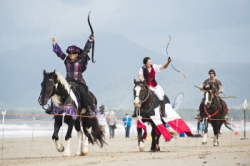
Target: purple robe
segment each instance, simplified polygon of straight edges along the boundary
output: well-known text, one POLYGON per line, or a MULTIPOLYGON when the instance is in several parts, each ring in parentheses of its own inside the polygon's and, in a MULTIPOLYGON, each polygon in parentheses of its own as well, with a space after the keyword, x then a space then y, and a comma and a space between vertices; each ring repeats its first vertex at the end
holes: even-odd
POLYGON ((76 60, 73 63, 70 59, 70 58, 63 53, 60 47, 57 43, 54 45, 53 46, 53 50, 57 55, 59 57, 63 60, 66 67, 66 73, 67 71, 66 80, 69 81, 78 81, 84 84, 86 84, 86 83, 82 75, 82 73, 86 70, 88 62, 90 59, 88 55, 89 51, 90 53, 91 45, 92 41, 88 40, 86 43, 84 48, 78 56, 76 60))

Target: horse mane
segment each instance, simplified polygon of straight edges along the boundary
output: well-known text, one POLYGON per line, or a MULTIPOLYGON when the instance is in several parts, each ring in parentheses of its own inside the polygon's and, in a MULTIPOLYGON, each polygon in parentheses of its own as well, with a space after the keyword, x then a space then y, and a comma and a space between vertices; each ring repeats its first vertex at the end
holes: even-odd
MULTIPOLYGON (((73 92, 74 91, 70 90, 70 86, 66 79, 58 72, 56 72, 57 78, 58 80, 62 85, 65 89, 66 91, 67 89, 68 94, 70 94, 71 99, 75 102, 77 109, 78 107, 78 103, 76 97, 73 92)), ((58 100, 59 96, 58 96, 53 100, 57 101, 55 100, 60 101, 58 100)), ((58 83, 57 85, 56 83, 56 89, 57 87, 58 83)))
POLYGON ((70 90, 70 86, 65 78, 58 72, 56 72, 56 73, 58 80, 59 82, 60 80, 60 82, 64 87, 67 91, 69 94, 70 90))

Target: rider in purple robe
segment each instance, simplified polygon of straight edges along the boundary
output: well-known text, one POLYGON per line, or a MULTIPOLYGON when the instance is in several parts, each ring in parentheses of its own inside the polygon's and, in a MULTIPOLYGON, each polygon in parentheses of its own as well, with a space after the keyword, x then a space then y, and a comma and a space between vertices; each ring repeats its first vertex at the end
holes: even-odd
MULTIPOLYGON (((81 105, 79 108, 80 111, 81 107, 86 108, 90 115, 92 115, 93 109, 94 111, 93 101, 90 95, 89 94, 88 88, 84 79, 82 75, 82 73, 86 70, 88 62, 90 59, 88 55, 90 51, 92 42, 94 38, 93 34, 87 41, 85 45, 84 49, 82 49, 74 45, 68 47, 66 51, 68 54, 68 56, 62 51, 60 47, 57 43, 56 41, 56 37, 53 37, 52 40, 53 46, 53 50, 57 55, 60 59, 64 60, 64 62, 66 69, 67 74, 66 75, 66 80, 79 91, 80 95, 80 99, 81 105)), ((46 111, 46 113, 50 113, 49 114, 53 112, 53 110, 49 109, 51 110, 46 111)))

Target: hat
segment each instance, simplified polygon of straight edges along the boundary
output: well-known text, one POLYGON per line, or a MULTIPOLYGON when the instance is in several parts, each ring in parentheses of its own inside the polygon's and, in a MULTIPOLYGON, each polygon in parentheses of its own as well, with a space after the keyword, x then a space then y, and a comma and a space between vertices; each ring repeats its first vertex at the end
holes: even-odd
POLYGON ((70 46, 69 46, 66 51, 68 54, 78 54, 82 52, 83 50, 80 48, 74 45, 70 46))
POLYGON ((111 110, 110 115, 114 115, 115 114, 113 110, 112 112, 111 110))

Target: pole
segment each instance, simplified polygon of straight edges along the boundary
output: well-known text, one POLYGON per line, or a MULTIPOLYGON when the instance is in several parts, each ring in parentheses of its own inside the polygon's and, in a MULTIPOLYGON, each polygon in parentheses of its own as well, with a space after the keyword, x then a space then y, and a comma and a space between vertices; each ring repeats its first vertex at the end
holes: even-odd
POLYGON ((246 98, 243 104, 244 112, 244 138, 239 139, 241 140, 248 140, 248 138, 246 138, 246 111, 247 105, 247 101, 246 98))
POLYGON ((2 111, 3 121, 3 127, 2 140, 2 165, 4 165, 3 159, 4 149, 4 117, 6 113, 6 109, 5 111, 2 111))

